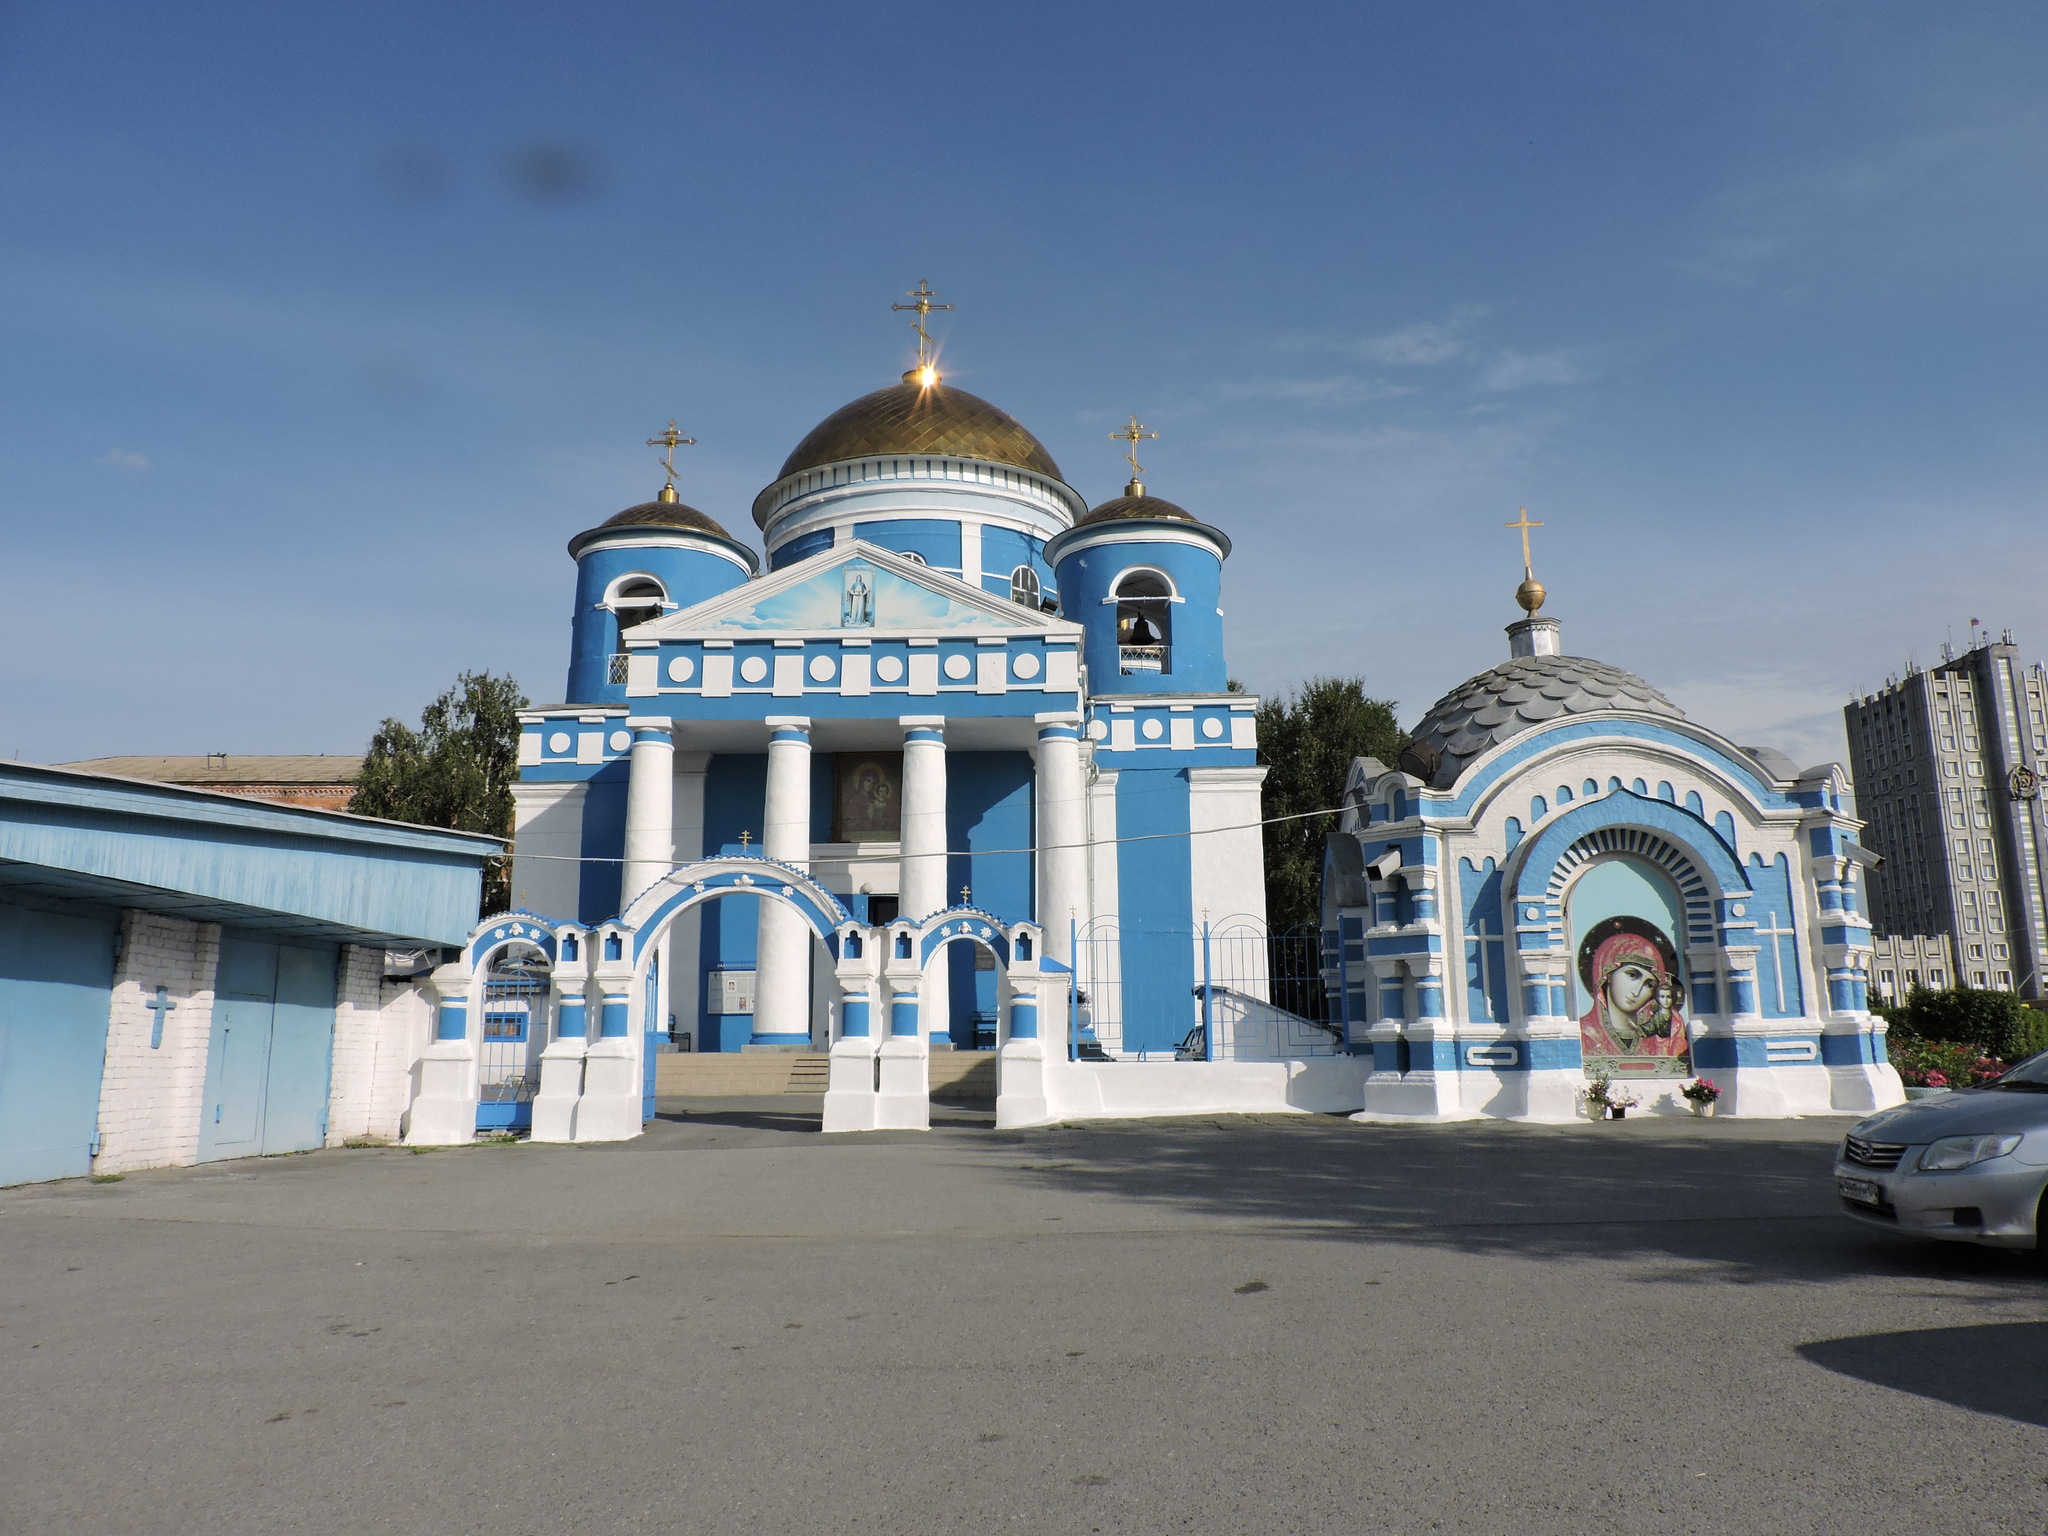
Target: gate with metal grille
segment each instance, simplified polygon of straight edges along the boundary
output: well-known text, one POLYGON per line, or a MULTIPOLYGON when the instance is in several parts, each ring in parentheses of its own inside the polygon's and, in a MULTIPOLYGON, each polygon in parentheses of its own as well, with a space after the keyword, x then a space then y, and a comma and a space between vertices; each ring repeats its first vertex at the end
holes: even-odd
POLYGON ((515 945, 502 952, 489 971, 485 986, 479 1061, 479 1100, 477 1120, 478 1130, 514 1130, 531 1128, 531 1103, 538 1086, 540 1056, 550 1038, 550 967, 544 954, 531 946, 515 945))

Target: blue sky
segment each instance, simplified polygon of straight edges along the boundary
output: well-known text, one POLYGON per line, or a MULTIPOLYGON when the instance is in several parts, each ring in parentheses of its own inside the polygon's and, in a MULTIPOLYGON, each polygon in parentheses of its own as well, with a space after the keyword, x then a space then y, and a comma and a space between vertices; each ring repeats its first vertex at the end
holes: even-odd
POLYGON ((1359 673, 1411 723, 1442 691, 1503 656, 1520 552, 1502 524, 1526 503, 1567 649, 1638 670, 1706 723, 1809 761, 1840 754, 1840 704, 1980 617, 2046 655, 2048 342, 2048 9, 2020 4, 861 6, 62 5, 0 4, 0 750, 44 762, 115 753, 352 751, 470 667, 514 672, 537 702, 560 696, 573 579, 564 541, 660 485, 644 440, 674 415, 689 433, 684 497, 750 538, 749 501, 813 422, 902 369, 909 336, 887 306, 925 276, 959 309, 944 319, 949 377, 1022 418, 1091 500, 1116 494, 1123 467, 1105 434, 1133 410, 1163 435, 1145 454, 1149 484, 1232 534, 1226 594, 1235 672, 1263 692, 1320 672, 1359 673))

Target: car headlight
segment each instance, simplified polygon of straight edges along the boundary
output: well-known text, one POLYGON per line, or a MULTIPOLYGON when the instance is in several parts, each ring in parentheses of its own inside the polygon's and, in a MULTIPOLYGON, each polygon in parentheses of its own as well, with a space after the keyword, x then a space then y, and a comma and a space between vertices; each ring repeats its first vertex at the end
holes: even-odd
POLYGON ((2022 1135, 2015 1133, 1990 1135, 1951 1137, 1934 1141, 1923 1150, 1918 1163, 1919 1169, 1933 1171, 1950 1171, 1965 1168, 1984 1161, 2007 1155, 2020 1145, 2022 1135))

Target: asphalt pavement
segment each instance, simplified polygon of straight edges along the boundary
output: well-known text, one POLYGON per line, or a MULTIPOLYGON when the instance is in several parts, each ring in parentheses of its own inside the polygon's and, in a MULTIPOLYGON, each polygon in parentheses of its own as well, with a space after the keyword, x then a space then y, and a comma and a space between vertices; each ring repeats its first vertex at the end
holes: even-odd
POLYGON ((2025 1256, 1899 1241, 1839 1217, 1828 1175, 1842 1120, 1364 1127, 1333 1117, 1196 1118, 996 1133, 984 1106, 939 1108, 934 1132, 818 1136, 815 1099, 674 1101, 640 1141, 612 1146, 339 1150, 0 1192, 0 1532, 491 1534, 1101 1532, 2015 1533, 2048 1532, 2048 1267, 2025 1256))

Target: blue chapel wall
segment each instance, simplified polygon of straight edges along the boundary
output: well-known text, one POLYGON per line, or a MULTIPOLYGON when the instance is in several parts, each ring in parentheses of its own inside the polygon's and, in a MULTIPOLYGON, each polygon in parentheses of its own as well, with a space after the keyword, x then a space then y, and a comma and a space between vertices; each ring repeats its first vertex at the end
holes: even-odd
POLYGON ((805 533, 779 545, 772 553, 769 560, 769 570, 778 570, 829 549, 835 543, 835 531, 829 527, 805 533))
POLYGON ((1767 864, 1760 855, 1751 853, 1746 871, 1752 890, 1748 915, 1756 924, 1757 959, 1756 982, 1760 1012, 1765 1018, 1796 1018, 1804 1016, 1802 977, 1789 861, 1783 852, 1767 864))
POLYGON ((621 649, 616 615, 602 605, 611 582, 624 575, 643 573, 662 583, 670 603, 687 608, 747 582, 747 573, 732 561, 695 546, 599 545, 587 546, 578 561, 566 698, 568 702, 625 704, 626 685, 609 683, 609 657, 621 649))
POLYGON ((991 594, 1008 598, 1011 590, 1011 576, 1019 565, 1029 565, 1039 577, 1043 598, 1057 598, 1057 576, 1044 557, 1044 541, 1009 528, 984 524, 981 535, 982 553, 980 585, 991 594))
POLYGON ((619 861, 624 850, 627 793, 630 759, 622 758, 603 765, 588 779, 583 806, 580 853, 585 862, 579 868, 578 921, 590 925, 620 913, 623 866, 619 861))
POLYGON ((1172 1052, 1196 1021, 1192 892, 1190 786, 1185 769, 1129 769, 1120 770, 1116 784, 1117 836, 1122 839, 1117 848, 1122 971, 1123 1043, 1127 1051, 1172 1052))
POLYGON ((1096 543, 1061 554, 1057 565, 1062 615, 1085 626, 1084 652, 1092 695, 1128 694, 1221 693, 1227 681, 1220 599, 1222 560, 1213 549, 1182 542, 1146 539, 1140 531, 1113 543, 1096 543), (1149 567, 1165 573, 1182 601, 1166 604, 1170 616, 1171 672, 1122 673, 1116 629, 1116 604, 1108 600, 1122 574, 1134 567, 1149 567))
POLYGON ((855 523, 853 537, 899 553, 916 555, 930 568, 955 575, 960 575, 962 560, 961 524, 956 520, 897 518, 855 523))
MULTIPOLYGON (((752 1037, 752 1015, 719 1015, 711 1012, 713 973, 721 969, 752 970, 756 964, 760 897, 729 896, 705 903, 679 921, 700 923, 698 992, 699 1050, 740 1051, 752 1037)), ((759 850, 766 791, 766 754, 714 754, 706 767, 704 849, 706 856, 759 850), (749 842, 743 851, 740 832, 749 833, 749 842)))
POLYGON ((1459 895, 1463 903, 1467 1018, 1472 1022, 1510 1023, 1509 984, 1500 873, 1493 858, 1489 855, 1478 868, 1466 857, 1459 860, 1459 895))
MULTIPOLYGON (((971 904, 1010 923, 1034 917, 1034 859, 1029 851, 1034 845, 1033 759, 1027 752, 947 752, 948 849, 957 850, 948 858, 947 905, 957 903, 962 886, 971 890, 971 904)), ((976 944, 955 942, 947 946, 949 989, 948 1031, 956 1048, 973 1049, 977 1027, 992 1029, 997 1009, 996 971, 975 969, 976 944)))

